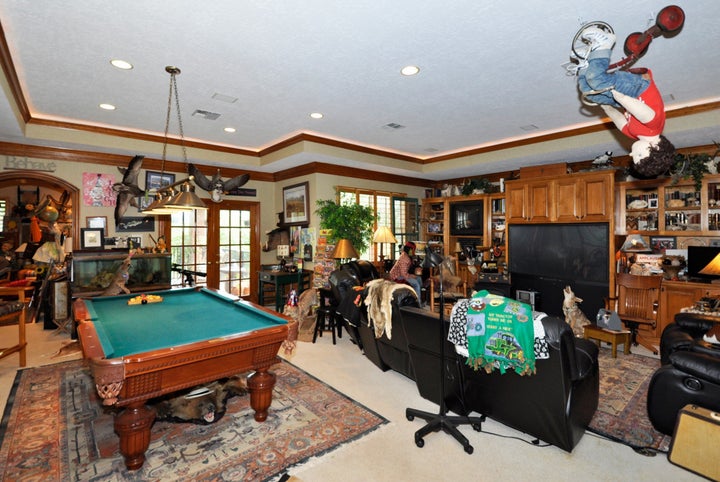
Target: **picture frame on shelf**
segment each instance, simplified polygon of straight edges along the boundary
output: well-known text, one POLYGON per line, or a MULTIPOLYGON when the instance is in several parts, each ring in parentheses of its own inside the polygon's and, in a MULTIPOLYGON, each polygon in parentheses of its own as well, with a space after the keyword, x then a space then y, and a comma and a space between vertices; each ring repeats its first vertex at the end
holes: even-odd
POLYGON ((654 252, 662 252, 668 249, 677 249, 677 238, 673 236, 650 236, 650 245, 654 252))
POLYGON ((651 209, 657 209, 659 206, 658 198, 650 198, 648 201, 648 208, 651 209))
POLYGON ((104 249, 104 237, 102 228, 81 228, 81 250, 100 250, 104 249))
POLYGON ((107 236, 107 216, 87 216, 86 219, 86 228, 103 229, 103 236, 107 236))
POLYGON ((287 226, 295 226, 309 224, 309 182, 302 183, 289 186, 283 188, 283 204, 284 224, 287 226))

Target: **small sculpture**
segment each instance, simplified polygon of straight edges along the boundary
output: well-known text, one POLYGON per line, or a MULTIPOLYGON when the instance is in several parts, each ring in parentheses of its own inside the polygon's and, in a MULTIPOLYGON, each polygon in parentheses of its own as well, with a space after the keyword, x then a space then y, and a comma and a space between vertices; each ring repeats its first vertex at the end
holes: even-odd
POLYGON ((222 201, 223 194, 233 190, 245 184, 249 179, 249 174, 242 174, 226 181, 222 181, 219 168, 212 179, 207 178, 195 165, 189 163, 188 171, 194 178, 195 183, 200 187, 210 193, 212 201, 218 203, 222 201))
POLYGON ((114 212, 115 224, 117 226, 127 210, 128 206, 133 206, 139 209, 136 198, 144 195, 145 191, 139 188, 137 181, 144 157, 139 155, 132 158, 127 168, 117 168, 123 175, 122 182, 113 184, 113 189, 117 194, 116 204, 114 212))
POLYGON ((576 297, 570 286, 566 286, 563 291, 564 299, 562 309, 565 316, 565 320, 571 327, 576 337, 583 337, 584 326, 591 324, 591 323, 580 309, 577 303, 582 303, 583 299, 576 297))

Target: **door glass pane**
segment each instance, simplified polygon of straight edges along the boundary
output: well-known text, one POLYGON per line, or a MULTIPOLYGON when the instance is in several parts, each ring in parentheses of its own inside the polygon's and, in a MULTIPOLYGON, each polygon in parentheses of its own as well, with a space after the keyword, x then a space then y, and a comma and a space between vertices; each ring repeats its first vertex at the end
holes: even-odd
POLYGON ((219 241, 219 289, 226 291, 237 296, 250 296, 250 246, 251 232, 249 211, 220 209, 219 241))
MULTIPOLYGON (((196 211, 180 211, 171 215, 171 234, 170 247, 172 263, 179 265, 186 270, 207 273, 208 262, 207 253, 207 211, 200 210, 196 211)), ((172 271, 171 283, 173 287, 186 286, 186 277, 180 273, 172 271)), ((206 286, 206 276, 195 276, 194 281, 196 285, 206 286)))

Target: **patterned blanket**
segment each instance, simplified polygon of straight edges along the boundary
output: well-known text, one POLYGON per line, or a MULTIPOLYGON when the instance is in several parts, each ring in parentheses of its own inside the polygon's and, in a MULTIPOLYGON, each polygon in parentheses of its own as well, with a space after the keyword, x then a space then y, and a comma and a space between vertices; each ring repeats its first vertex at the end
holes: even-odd
POLYGON ((547 346, 540 318, 533 315, 530 305, 500 296, 490 294, 486 291, 479 291, 471 299, 459 301, 453 309, 448 340, 455 344, 457 348, 467 348, 468 364, 478 369, 482 367, 488 372, 498 368, 502 374, 509 368, 522 375, 535 373, 536 351, 540 358, 547 358, 547 346), (539 330, 534 329, 539 325, 539 330))

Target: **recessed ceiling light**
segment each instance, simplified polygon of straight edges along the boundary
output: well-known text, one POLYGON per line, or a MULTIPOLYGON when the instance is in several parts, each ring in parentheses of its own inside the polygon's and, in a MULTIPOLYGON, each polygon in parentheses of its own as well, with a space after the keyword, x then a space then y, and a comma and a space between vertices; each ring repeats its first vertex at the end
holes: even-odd
POLYGON ((310 117, 314 119, 319 119, 323 118, 323 114, 318 112, 315 112, 310 114, 310 117))
POLYGON ((116 106, 112 105, 113 104, 102 103, 98 106, 102 109, 111 111, 116 109, 116 106))
POLYGON ((231 127, 228 127, 224 128, 224 131, 228 133, 232 133, 236 132, 236 129, 231 127))
POLYGON ((419 67, 413 65, 409 65, 404 67, 401 69, 401 74, 405 76, 412 76, 418 74, 420 70, 419 67))
POLYGON ((126 61, 118 59, 114 59, 109 62, 115 67, 122 70, 129 70, 133 68, 133 65, 126 61))

